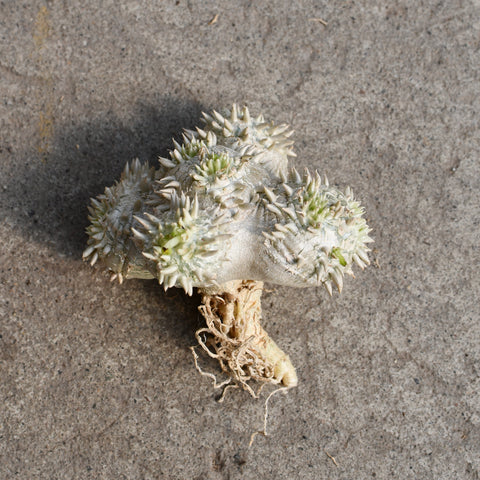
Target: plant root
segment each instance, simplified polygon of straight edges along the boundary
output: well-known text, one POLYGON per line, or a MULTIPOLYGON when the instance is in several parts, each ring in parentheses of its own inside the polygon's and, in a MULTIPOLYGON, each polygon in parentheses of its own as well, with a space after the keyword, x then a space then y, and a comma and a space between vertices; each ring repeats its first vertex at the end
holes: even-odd
MULTIPOLYGON (((260 300, 264 282, 245 280, 228 282, 217 291, 201 290, 203 303, 199 308, 205 318, 207 327, 197 330, 196 337, 199 344, 209 356, 218 360, 222 369, 236 385, 240 386, 256 398, 265 384, 281 385, 290 389, 298 384, 295 370, 289 358, 275 343, 261 326, 261 304, 260 300), (250 380, 262 383, 257 392, 249 385, 250 380)), ((218 384, 214 375, 202 372, 198 365, 195 351, 193 350, 196 366, 200 373, 213 379, 215 388, 228 387, 228 381, 218 384)))
POLYGON ((227 392, 229 388, 238 388, 238 385, 230 383, 232 382, 231 376, 224 381, 218 384, 216 376, 212 373, 203 371, 201 367, 199 366, 198 361, 198 355, 196 352, 195 347, 190 347, 193 355, 195 367, 200 374, 209 378, 213 380, 213 388, 216 389, 223 388, 222 393, 220 397, 217 401, 219 403, 223 403, 227 392))
POLYGON ((268 436, 267 430, 268 412, 268 403, 271 397, 277 393, 282 392, 286 393, 291 387, 280 387, 275 390, 271 392, 268 396, 265 401, 264 408, 264 415, 263 430, 259 430, 251 434, 250 441, 248 447, 249 449, 253 445, 256 435, 260 434, 264 436, 268 436))

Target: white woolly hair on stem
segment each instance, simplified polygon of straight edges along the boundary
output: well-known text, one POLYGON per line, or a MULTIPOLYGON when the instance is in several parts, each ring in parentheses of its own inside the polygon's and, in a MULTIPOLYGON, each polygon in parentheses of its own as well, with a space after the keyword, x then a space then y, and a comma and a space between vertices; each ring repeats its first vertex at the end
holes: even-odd
POLYGON ((346 274, 353 276, 353 264, 363 269, 368 263, 368 243, 372 242, 362 208, 349 187, 342 191, 330 185, 327 178, 306 169, 303 175, 288 163, 295 155, 289 126, 266 121, 262 115, 252 116, 246 106, 241 108, 234 104, 230 110, 203 114, 204 125, 193 130, 185 130, 180 141, 174 140, 170 158, 160 158, 157 170, 135 160, 126 166, 120 181, 91 201, 87 245, 82 257, 93 265, 100 260, 114 279, 120 282, 130 278, 155 278, 166 289, 179 286, 190 296, 196 287, 202 295, 202 304, 199 308, 207 324, 196 332, 197 341, 203 352, 218 361, 221 369, 230 378, 218 384, 214 375, 203 372, 198 365, 196 351, 192 350, 197 370, 214 381, 214 388, 242 387, 256 398, 255 385, 269 384, 288 389, 297 385, 297 376, 291 360, 268 335, 261 325, 261 295, 264 282, 293 287, 324 286, 330 296, 335 286, 341 292, 346 274))

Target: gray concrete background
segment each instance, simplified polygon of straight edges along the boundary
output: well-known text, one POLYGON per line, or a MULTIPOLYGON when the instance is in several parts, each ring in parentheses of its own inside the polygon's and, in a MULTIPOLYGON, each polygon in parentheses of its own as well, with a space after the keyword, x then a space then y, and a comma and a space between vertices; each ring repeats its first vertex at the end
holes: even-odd
MULTIPOLYGON (((226 1, 1 1, 0 6, 0 479, 478 479, 480 470, 479 283, 480 155, 480 5, 477 1, 226 1), (173 290, 166 293, 154 282, 130 281, 120 287, 81 261, 88 200, 117 179, 126 161, 136 157, 154 164, 158 154, 166 154, 172 135, 196 124, 201 111, 230 105, 234 101, 294 127, 298 167, 317 168, 342 188, 349 184, 365 206, 375 240, 372 266, 347 281, 343 293, 330 299, 323 289, 297 290, 271 287, 263 299, 266 328, 291 357, 299 372, 299 387, 270 401, 269 437, 258 436, 250 451, 247 447, 251 433, 262 426, 263 404, 238 389, 219 405, 209 380, 196 373, 188 346, 195 344, 194 331, 203 324, 196 309, 199 299, 173 290)), ((203 359, 205 368, 217 368, 203 359)))

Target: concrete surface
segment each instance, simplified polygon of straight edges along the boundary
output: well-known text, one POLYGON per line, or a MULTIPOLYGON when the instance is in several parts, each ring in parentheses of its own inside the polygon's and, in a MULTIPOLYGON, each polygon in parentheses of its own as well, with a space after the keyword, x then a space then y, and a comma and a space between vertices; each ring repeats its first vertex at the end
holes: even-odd
MULTIPOLYGON (((229 1, 51 0, 0 3, 0 479, 478 479, 480 470, 480 328, 479 324, 480 116, 480 2, 474 1, 229 1), (299 387, 270 401, 269 437, 259 436, 248 450, 249 435, 263 424, 263 400, 256 401, 240 390, 234 391, 219 405, 209 380, 196 373, 188 346, 195 344, 193 331, 203 323, 197 311, 198 297, 188 298, 178 290, 165 293, 153 282, 131 281, 119 287, 81 261, 88 200, 117 178, 125 162, 135 157, 152 162, 169 148, 171 136, 196 123, 201 110, 229 106, 234 101, 248 104, 252 111, 293 125, 299 166, 317 168, 340 186, 350 185, 365 206, 375 239, 372 266, 347 281, 343 293, 330 299, 323 289, 297 290, 273 288, 264 297, 265 326, 298 367, 299 387)), ((216 369, 204 358, 204 367, 216 369)))

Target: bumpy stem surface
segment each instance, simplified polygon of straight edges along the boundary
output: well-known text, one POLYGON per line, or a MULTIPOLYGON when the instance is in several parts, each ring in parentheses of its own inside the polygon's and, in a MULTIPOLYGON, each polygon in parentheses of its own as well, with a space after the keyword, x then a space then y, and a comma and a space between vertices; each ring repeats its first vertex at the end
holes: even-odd
POLYGON ((247 280, 242 280, 225 283, 219 291, 200 290, 203 296, 203 305, 199 308, 205 318, 207 327, 197 331, 196 336, 199 343, 210 356, 218 360, 223 371, 232 377, 234 381, 255 395, 248 383, 251 379, 266 383, 281 384, 287 387, 297 386, 297 378, 295 370, 289 358, 275 343, 268 335, 260 324, 261 316, 261 303, 260 299, 264 282, 247 280))

